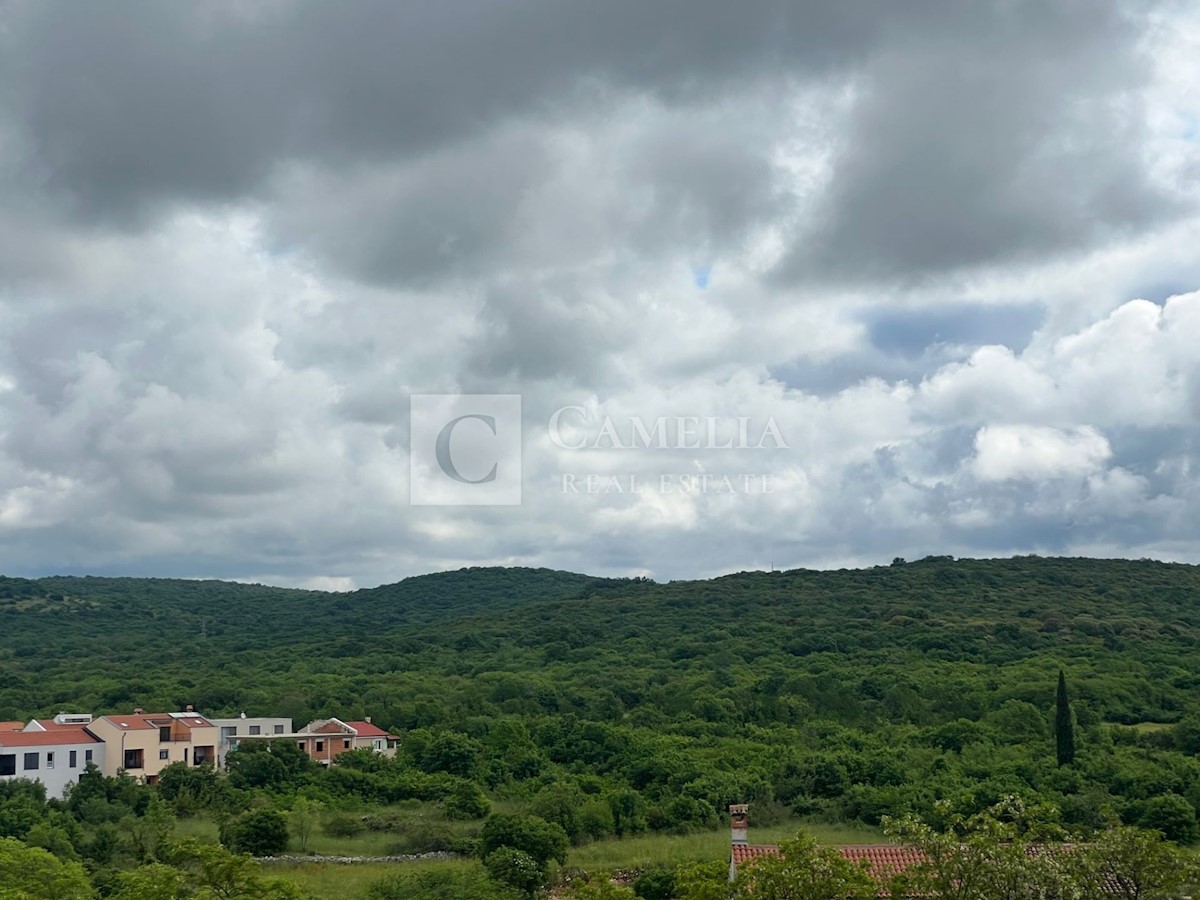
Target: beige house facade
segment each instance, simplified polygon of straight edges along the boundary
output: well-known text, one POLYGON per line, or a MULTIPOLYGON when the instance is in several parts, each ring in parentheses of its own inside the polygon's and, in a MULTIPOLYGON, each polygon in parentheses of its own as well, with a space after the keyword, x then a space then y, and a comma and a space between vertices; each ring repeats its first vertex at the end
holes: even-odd
POLYGON ((154 784, 162 770, 172 763, 181 762, 189 766, 218 765, 219 728, 202 716, 190 710, 183 712, 145 713, 136 709, 133 714, 100 716, 92 721, 87 729, 105 744, 103 772, 107 775, 115 775, 122 771, 131 776, 150 784, 154 784))

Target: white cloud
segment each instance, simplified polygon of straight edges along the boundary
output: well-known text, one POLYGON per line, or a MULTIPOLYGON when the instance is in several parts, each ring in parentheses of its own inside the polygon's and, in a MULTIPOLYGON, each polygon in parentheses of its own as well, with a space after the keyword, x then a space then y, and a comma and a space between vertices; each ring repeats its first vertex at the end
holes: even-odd
POLYGON ((1090 427, 1062 430, 1041 426, 990 426, 981 429, 975 436, 976 454, 971 465, 977 477, 984 481, 1000 481, 1016 479, 1036 480, 1084 475, 1096 471, 1111 457, 1112 451, 1105 437, 1090 427))
MULTIPOLYGON (((1200 560, 1195 432, 1200 411, 1200 219, 1197 212, 1197 16, 1167 3, 1143 22, 1048 3, 1027 23, 996 33, 987 3, 960 19, 897 6, 883 25, 815 4, 780 51, 776 18, 753 4, 731 21, 716 5, 691 4, 687 16, 628 9, 629 32, 505 53, 526 36, 490 6, 488 36, 457 36, 493 64, 486 79, 446 64, 444 22, 411 21, 409 53, 397 53, 387 29, 355 28, 350 48, 326 47, 321 13, 284 5, 262 20, 205 19, 202 44, 190 17, 159 9, 135 33, 97 8, 86 20, 42 7, 13 7, 0 42, 25 60, 0 106, 0 535, 0 571, 38 573, 62 569, 218 576, 340 588, 466 564, 509 562, 675 577, 755 566, 873 562, 926 553, 1157 552, 1200 560), (521 392, 526 410, 526 504, 506 510, 409 507, 406 411, 411 392, 521 392), (611 417, 708 416, 776 421, 789 446, 782 450, 566 452, 545 439, 548 415, 571 403, 611 417), (770 474, 771 493, 662 493, 659 477, 770 474), (563 474, 637 477, 643 493, 563 494, 563 474), (105 118, 80 101, 79 83, 112 93, 105 118), (937 322, 947 311, 962 313, 948 338, 937 322), (695 285, 696 268, 712 268, 706 290, 695 285), (147 135, 147 109, 164 125, 147 135)), ((591 7, 565 5, 542 11, 568 42, 591 7)))

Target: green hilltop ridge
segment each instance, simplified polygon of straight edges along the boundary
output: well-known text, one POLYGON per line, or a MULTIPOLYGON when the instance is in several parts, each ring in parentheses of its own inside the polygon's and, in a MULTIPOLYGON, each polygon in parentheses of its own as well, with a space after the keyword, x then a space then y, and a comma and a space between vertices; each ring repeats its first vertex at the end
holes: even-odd
POLYGON ((649 828, 714 828, 724 804, 748 799, 762 811, 877 824, 883 815, 910 812, 934 818, 938 799, 972 811, 1011 793, 1056 805, 1068 826, 1099 825, 1110 814, 1194 838, 1200 783, 1200 567, 1149 561, 1037 558, 978 560, 933 557, 860 570, 745 572, 707 580, 660 583, 524 568, 470 568, 345 594, 212 581, 70 577, 0 580, 0 720, 58 712, 196 708, 209 715, 288 715, 300 723, 322 716, 372 719, 403 736, 403 763, 423 772, 473 778, 490 791, 527 800, 554 785, 591 795, 623 795, 649 828), (1056 764, 1053 727, 1058 670, 1065 671, 1075 723, 1076 758, 1069 767, 1056 764))
MULTIPOLYGON (((1030 700, 1044 694, 1043 675, 1064 663, 1073 670, 1076 694, 1110 721, 1175 721, 1195 705, 1191 695, 1200 681, 1200 567, 1144 561, 1037 558, 974 560, 930 559, 862 570, 747 572, 706 580, 659 584, 642 579, 608 579, 546 569, 481 567, 414 577, 379 587, 338 594, 218 581, 53 576, 36 580, 0 578, 0 656, 9 682, 37 672, 37 683, 86 665, 88 651, 104 656, 106 667, 129 665, 142 683, 150 673, 162 684, 151 693, 167 700, 174 654, 188 658, 191 674, 175 687, 206 692, 200 674, 224 685, 232 682, 230 654, 252 649, 280 678, 256 677, 226 691, 260 705, 287 686, 292 665, 336 677, 355 662, 389 679, 418 673, 528 674, 571 685, 577 673, 606 673, 598 684, 580 689, 620 704, 622 716, 637 712, 658 680, 669 678, 672 715, 684 704, 748 699, 711 680, 770 686, 769 695, 838 721, 934 721, 979 707, 973 689, 940 698, 943 687, 917 685, 913 665, 954 679, 987 665, 998 667, 989 684, 1009 672, 1039 681, 993 690, 1030 700), (855 676, 832 679, 847 664, 855 676)), ((26 714, 56 702, 33 695, 17 706, 26 714)), ((85 694, 75 702, 112 706, 85 694)), ((15 705, 0 692, 0 709, 15 705)), ((751 693, 758 705, 768 693, 751 693)))

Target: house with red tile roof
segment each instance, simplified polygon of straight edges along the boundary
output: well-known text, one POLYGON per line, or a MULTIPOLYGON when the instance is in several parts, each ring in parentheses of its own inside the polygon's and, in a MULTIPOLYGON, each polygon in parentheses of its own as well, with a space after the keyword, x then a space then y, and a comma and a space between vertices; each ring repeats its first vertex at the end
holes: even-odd
MULTIPOLYGON (((833 847, 847 861, 864 867, 882 888, 893 878, 927 861, 928 857, 916 847, 890 844, 846 845, 833 847)), ((729 807, 731 818, 731 850, 729 880, 734 882, 741 867, 753 864, 756 859, 766 856, 780 856, 780 848, 775 845, 753 845, 748 843, 748 805, 736 804, 729 807)), ((1113 872, 1103 875, 1102 892, 1107 895, 1129 895, 1129 882, 1113 872)), ((1028 845, 1026 852, 1030 858, 1047 854, 1071 853, 1078 844, 1028 845)))
MULTIPOLYGON (((924 854, 916 848, 886 844, 873 845, 847 845, 834 848, 842 857, 853 864, 865 867, 871 876, 881 883, 885 883, 892 877, 926 860, 924 854)), ((733 845, 731 854, 730 879, 735 879, 740 866, 763 856, 780 854, 779 847, 774 845, 733 845)))
MULTIPOLYGON (((916 848, 890 844, 873 845, 847 845, 834 848, 842 857, 855 864, 864 866, 874 878, 882 884, 894 876, 925 860, 924 854, 916 848)), ((758 857, 779 855, 780 849, 775 845, 751 845, 748 841, 748 804, 736 804, 729 807, 731 819, 731 851, 729 875, 730 882, 735 880, 740 867, 752 862, 758 857)))
POLYGON ((53 719, 32 719, 28 723, 0 722, 0 780, 24 779, 41 782, 45 786, 47 796, 62 798, 69 786, 77 782, 89 764, 104 768, 106 745, 85 728, 91 721, 91 715, 61 713, 53 719))
POLYGON ((314 720, 296 732, 238 736, 237 742, 291 739, 311 758, 323 765, 329 765, 342 753, 357 749, 368 749, 390 758, 395 755, 400 738, 374 725, 369 718, 359 721, 345 721, 335 718, 314 720))

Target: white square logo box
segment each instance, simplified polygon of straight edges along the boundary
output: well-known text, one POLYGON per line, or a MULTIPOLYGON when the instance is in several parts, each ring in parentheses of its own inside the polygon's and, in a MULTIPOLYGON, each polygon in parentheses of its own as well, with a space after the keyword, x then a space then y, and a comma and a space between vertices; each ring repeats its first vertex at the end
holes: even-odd
POLYGON ((410 400, 410 502, 416 506, 491 506, 520 505, 522 501, 522 399, 520 394, 413 394, 410 400))

